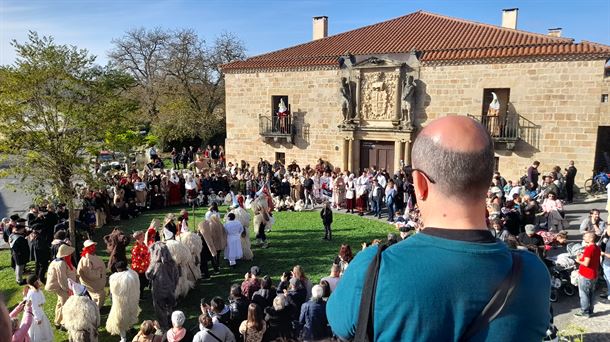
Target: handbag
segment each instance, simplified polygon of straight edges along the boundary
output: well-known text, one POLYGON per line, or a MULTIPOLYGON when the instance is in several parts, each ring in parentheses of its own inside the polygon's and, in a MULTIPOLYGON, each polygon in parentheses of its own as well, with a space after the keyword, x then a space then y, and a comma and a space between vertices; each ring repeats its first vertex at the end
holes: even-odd
MULTIPOLYGON (((518 283, 521 275, 522 263, 521 256, 517 253, 511 251, 512 261, 512 265, 511 270, 501 283, 485 307, 479 314, 466 328, 465 332, 460 336, 459 341, 467 341, 476 335, 479 331, 483 329, 500 314, 505 307, 518 283)), ((369 342, 374 341, 374 319, 373 315, 375 303, 375 295, 381 262, 381 255, 388 246, 387 244, 378 245, 377 253, 369 265, 363 287, 355 333, 354 342, 369 342)))

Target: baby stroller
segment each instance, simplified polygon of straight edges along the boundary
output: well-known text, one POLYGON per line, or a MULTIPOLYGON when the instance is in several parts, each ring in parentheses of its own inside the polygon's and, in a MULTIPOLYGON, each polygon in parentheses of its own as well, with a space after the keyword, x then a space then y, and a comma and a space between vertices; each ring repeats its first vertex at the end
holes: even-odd
POLYGON ((566 248, 567 252, 558 255, 552 258, 545 258, 544 260, 549 270, 551 278, 551 287, 550 302, 557 302, 559 297, 560 292, 568 296, 573 296, 576 292, 576 287, 572 281, 572 273, 577 269, 577 265, 575 261, 576 256, 582 251, 582 245, 578 243, 569 243, 566 248))

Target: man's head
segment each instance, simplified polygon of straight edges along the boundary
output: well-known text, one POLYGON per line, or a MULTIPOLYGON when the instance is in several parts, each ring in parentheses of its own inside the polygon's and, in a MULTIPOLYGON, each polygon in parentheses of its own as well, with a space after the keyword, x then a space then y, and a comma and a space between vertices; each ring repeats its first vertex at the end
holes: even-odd
POLYGON ((333 277, 338 277, 340 276, 341 268, 338 264, 333 264, 331 267, 331 271, 330 275, 333 277))
POLYGON ((596 221, 599 220, 600 215, 600 211, 597 209, 591 209, 589 213, 592 220, 592 221, 596 221))
POLYGON ((586 232, 583 236, 583 241, 587 243, 588 244, 590 244, 594 242, 596 238, 596 236, 594 232, 586 232))
POLYGON ((540 164, 540 162, 536 160, 536 161, 533 162, 532 165, 534 168, 538 168, 538 167, 540 164))
POLYGON ((574 161, 572 160, 569 161, 569 166, 574 166, 574 161))
POLYGON ((459 199, 471 199, 476 198, 483 199, 488 188, 489 181, 492 177, 494 165, 494 152, 492 139, 484 127, 475 121, 465 116, 449 116, 435 120, 423 129, 413 144, 412 155, 413 172, 414 182, 418 191, 418 196, 425 200, 426 197, 434 195, 459 199))

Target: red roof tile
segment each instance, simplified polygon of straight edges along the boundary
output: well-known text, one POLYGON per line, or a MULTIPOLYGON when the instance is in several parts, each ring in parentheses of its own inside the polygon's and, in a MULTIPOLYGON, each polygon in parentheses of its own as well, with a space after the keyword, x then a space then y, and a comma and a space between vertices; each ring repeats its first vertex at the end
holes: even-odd
POLYGON ((338 65, 337 58, 347 52, 356 55, 404 53, 414 49, 423 52, 421 59, 425 61, 454 61, 491 58, 571 55, 597 55, 601 57, 610 57, 610 46, 588 42, 574 43, 573 39, 533 33, 448 17, 422 11, 418 11, 404 16, 292 47, 257 56, 241 61, 229 63, 223 66, 224 71, 241 69, 284 68, 312 66, 338 65))

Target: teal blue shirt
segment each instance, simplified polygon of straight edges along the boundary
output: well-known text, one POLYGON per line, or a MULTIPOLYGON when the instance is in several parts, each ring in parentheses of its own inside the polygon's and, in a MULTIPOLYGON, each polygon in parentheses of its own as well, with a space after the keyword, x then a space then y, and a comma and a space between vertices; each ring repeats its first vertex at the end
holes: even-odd
MULTIPOLYGON (((510 251, 503 242, 481 243, 452 240, 420 233, 388 248, 383 253, 375 300, 374 323, 375 341, 458 341, 468 325, 480 313, 511 268, 512 262, 510 251)), ((511 300, 500 315, 474 337, 473 341, 542 341, 550 322, 550 280, 548 270, 536 255, 526 251, 520 251, 523 263, 520 285, 516 288, 511 300)), ((327 317, 335 334, 345 339, 354 338, 362 289, 367 268, 377 251, 377 247, 370 247, 357 254, 329 299, 327 307, 327 317)))

